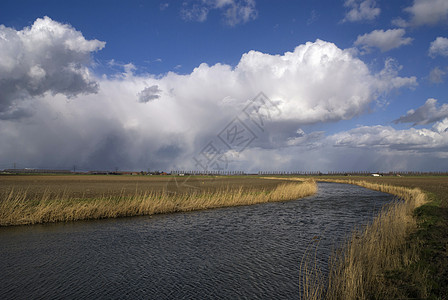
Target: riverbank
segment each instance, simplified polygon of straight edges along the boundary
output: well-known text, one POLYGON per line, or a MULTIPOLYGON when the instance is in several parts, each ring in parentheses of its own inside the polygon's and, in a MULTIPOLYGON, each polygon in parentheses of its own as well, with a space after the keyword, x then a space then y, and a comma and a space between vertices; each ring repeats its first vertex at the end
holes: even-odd
MULTIPOLYGON (((174 177, 163 180, 159 178, 153 179, 147 178, 136 185, 134 191, 121 189, 117 181, 115 177, 89 178, 79 177, 69 178, 59 177, 55 179, 43 176, 32 179, 26 178, 26 182, 33 183, 34 187, 30 185, 14 186, 7 188, 3 187, 0 205, 0 226, 20 225, 93 219, 125 217, 191 211, 230 206, 248 205, 268 202, 292 200, 308 196, 316 193, 317 189, 316 183, 311 180, 304 182, 279 182, 275 180, 268 182, 262 179, 254 178, 243 179, 207 178, 181 179, 174 177), (112 181, 110 188, 115 187, 112 192, 104 188, 104 184, 109 184, 108 180, 112 181), (107 182, 99 185, 91 184, 91 180, 102 180, 107 182), (85 190, 88 184, 90 194, 80 194, 81 190, 85 190), (105 190, 103 196, 99 196, 95 189, 105 190), (54 183, 59 180, 65 183, 58 186, 54 183), (53 180, 51 185, 46 185, 46 180, 53 180)), ((127 179, 131 185, 132 179, 127 179)))
POLYGON ((183 213, 156 215, 149 217, 136 217, 48 224, 44 225, 1 227, 0 232, 0 270, 0 299, 65 298, 79 299, 102 298, 119 298, 125 295, 134 299, 298 299, 299 268, 298 264, 310 241, 320 237, 318 260, 325 264, 335 241, 341 242, 355 224, 366 224, 382 205, 391 201, 393 196, 350 185, 327 183, 318 183, 318 191, 315 195, 297 200, 183 213))
POLYGON ((319 178, 319 181, 327 181, 354 184, 396 195, 403 201, 386 206, 370 225, 362 230, 355 231, 340 251, 335 253, 331 261, 331 269, 328 279, 315 280, 312 286, 307 286, 309 299, 416 299, 444 299, 448 293, 448 200, 448 181, 446 177, 376 178, 361 178, 345 179, 333 178, 319 178))

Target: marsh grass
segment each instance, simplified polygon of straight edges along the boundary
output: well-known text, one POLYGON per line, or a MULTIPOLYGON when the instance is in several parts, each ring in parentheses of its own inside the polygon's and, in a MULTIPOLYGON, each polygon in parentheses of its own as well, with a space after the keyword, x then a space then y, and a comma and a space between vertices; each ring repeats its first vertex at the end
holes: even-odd
POLYGON ((315 236, 312 240, 307 247, 302 257, 300 265, 299 274, 299 293, 300 299, 321 299, 323 294, 325 291, 325 277, 322 271, 317 258, 317 254, 320 242, 319 237, 315 236))
POLYGON ((301 183, 282 183, 271 189, 256 188, 252 189, 229 187, 223 187, 213 191, 196 189, 190 193, 174 193, 165 191, 141 192, 137 191, 132 195, 123 192, 118 196, 103 196, 95 198, 72 198, 69 193, 65 192, 52 193, 50 189, 46 189, 38 198, 29 195, 26 189, 16 189, 12 188, 1 195, 0 208, 0 226, 32 224, 54 222, 61 222, 90 219, 113 218, 130 216, 158 214, 189 211, 231 206, 235 206, 296 199, 314 194, 318 190, 313 180, 301 183))
POLYGON ((392 299, 396 292, 393 287, 387 284, 385 278, 390 271, 408 266, 418 258, 418 245, 407 243, 407 238, 411 232, 416 230, 417 224, 413 214, 415 209, 426 202, 426 195, 418 188, 413 189, 363 181, 341 180, 326 180, 328 181, 353 184, 395 195, 402 201, 396 201, 383 207, 381 211, 370 224, 359 230, 355 230, 340 249, 334 253, 330 259, 330 264, 328 278, 323 277, 319 269, 314 269, 314 273, 308 275, 311 279, 300 283, 311 285, 301 289, 309 291, 303 297, 307 299, 392 299))

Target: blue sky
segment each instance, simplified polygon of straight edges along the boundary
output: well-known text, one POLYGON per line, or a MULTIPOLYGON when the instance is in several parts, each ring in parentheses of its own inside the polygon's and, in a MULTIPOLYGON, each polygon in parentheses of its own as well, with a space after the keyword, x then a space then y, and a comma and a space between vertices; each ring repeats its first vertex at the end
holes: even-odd
POLYGON ((380 1, 367 0, 316 1, 206 0, 162 1, 4 1, 0 2, 0 105, 0 137, 4 142, 0 147, 0 169, 12 167, 14 162, 21 167, 51 168, 108 169, 144 170, 149 169, 208 169, 256 171, 260 170, 381 171, 417 170, 422 171, 446 171, 448 167, 448 105, 446 81, 448 70, 448 3, 443 0, 380 1), (261 91, 269 98, 270 107, 265 107, 263 130, 247 128, 257 138, 243 148, 221 142, 219 135, 237 116, 249 125, 258 116, 241 113, 261 91), (208 164, 197 164, 197 158, 207 159, 208 164), (216 163, 216 157, 226 157, 226 162, 216 163))

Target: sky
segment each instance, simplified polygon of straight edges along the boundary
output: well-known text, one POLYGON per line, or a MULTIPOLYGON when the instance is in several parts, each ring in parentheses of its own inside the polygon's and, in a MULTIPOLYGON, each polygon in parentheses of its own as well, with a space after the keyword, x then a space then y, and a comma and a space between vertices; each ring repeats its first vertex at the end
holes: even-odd
POLYGON ((284 171, 366 171, 377 172, 400 171, 448 171, 448 0, 303 0, 236 0, 132 1, 104 0, 89 1, 1 0, 0 5, 0 168, 37 168, 91 170, 115 170, 284 171))

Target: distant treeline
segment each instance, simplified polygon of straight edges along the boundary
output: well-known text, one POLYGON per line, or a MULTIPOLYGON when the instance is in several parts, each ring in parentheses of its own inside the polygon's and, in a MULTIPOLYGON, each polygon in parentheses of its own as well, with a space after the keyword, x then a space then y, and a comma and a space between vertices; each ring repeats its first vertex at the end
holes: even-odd
POLYGON ((6 169, 2 171, 3 173, 22 174, 66 174, 71 173, 73 172, 69 170, 53 169, 36 169, 26 168, 24 169, 6 169))
POLYGON ((76 174, 99 175, 175 175, 179 176, 202 175, 240 176, 243 175, 261 175, 265 176, 270 175, 277 175, 290 176, 294 175, 307 176, 321 176, 325 175, 338 176, 417 176, 448 176, 448 171, 425 172, 421 171, 398 171, 382 172, 360 171, 340 172, 342 171, 330 171, 326 173, 318 171, 260 171, 256 173, 241 171, 219 170, 172 170, 168 172, 162 171, 104 171, 100 170, 86 171, 78 171, 55 169, 39 169, 26 168, 22 169, 10 169, 0 170, 0 173, 13 174, 76 174))

